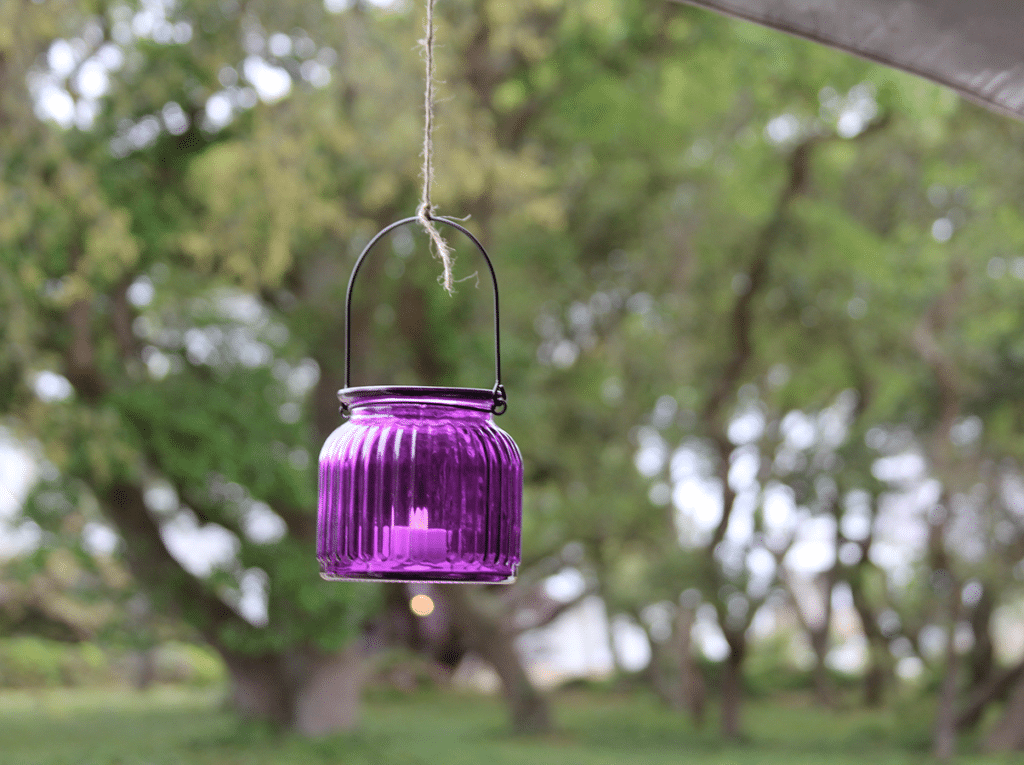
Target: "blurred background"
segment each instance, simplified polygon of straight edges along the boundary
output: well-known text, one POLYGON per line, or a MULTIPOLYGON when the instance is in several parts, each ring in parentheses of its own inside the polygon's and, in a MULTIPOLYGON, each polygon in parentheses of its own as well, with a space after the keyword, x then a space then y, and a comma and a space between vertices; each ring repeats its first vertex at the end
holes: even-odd
MULTIPOLYGON (((434 204, 479 235, 494 260, 501 289, 507 412, 497 423, 515 438, 525 459, 523 565, 516 585, 495 588, 322 583, 314 555, 317 451, 341 421, 335 392, 343 385, 343 295, 353 260, 376 230, 415 211, 421 189, 423 4, 399 0, 5 0, 0 12, 0 743, 14 762, 426 762, 444 753, 449 762, 575 762, 804 761, 967 756, 1024 749, 1024 152, 1024 128, 928 83, 818 46, 670 2, 615 0, 443 0, 439 5, 434 204)), ((354 384, 491 385, 490 295, 473 251, 455 237, 457 294, 444 294, 423 232, 409 226, 392 235, 363 272, 354 307, 354 384)))

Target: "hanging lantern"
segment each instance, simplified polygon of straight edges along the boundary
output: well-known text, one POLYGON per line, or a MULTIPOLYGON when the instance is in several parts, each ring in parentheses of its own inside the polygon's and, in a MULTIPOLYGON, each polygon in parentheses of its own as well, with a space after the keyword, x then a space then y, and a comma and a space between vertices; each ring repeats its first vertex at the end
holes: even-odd
POLYGON ((328 437, 319 456, 318 557, 323 578, 334 580, 368 580, 508 583, 515 579, 520 556, 521 518, 523 477, 521 456, 512 438, 493 423, 492 415, 501 415, 508 405, 501 381, 498 288, 494 268, 481 243, 464 227, 446 218, 434 218, 468 236, 483 255, 491 274, 494 292, 496 382, 493 389, 399 386, 351 387, 351 300, 353 285, 365 257, 380 239, 395 228, 419 220, 411 217, 388 225, 369 242, 353 268, 346 297, 345 387, 337 394, 349 419, 328 437))

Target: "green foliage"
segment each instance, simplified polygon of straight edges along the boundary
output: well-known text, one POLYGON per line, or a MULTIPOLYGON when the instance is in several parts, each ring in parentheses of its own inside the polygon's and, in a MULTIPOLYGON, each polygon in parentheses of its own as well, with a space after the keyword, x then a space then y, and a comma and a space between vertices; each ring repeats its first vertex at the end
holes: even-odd
POLYGON ((180 683, 198 687, 221 686, 226 678, 226 669, 219 656, 209 648, 197 644, 178 641, 168 641, 154 648, 155 675, 154 680, 161 683, 180 683))
MULTIPOLYGON (((140 653, 131 654, 107 644, 102 647, 94 642, 70 643, 29 636, 4 638, 0 642, 0 687, 17 689, 126 687, 137 680, 138 664, 143 659, 140 653)), ((209 649, 195 644, 172 640, 144 649, 153 653, 146 659, 152 661, 152 681, 157 683, 180 684, 199 687, 219 686, 225 681, 225 668, 219 656, 209 649)))
POLYGON ((58 686, 68 687, 109 683, 113 677, 108 659, 96 644, 70 644, 33 637, 19 637, 0 640, 0 685, 6 688, 38 688, 58 686))

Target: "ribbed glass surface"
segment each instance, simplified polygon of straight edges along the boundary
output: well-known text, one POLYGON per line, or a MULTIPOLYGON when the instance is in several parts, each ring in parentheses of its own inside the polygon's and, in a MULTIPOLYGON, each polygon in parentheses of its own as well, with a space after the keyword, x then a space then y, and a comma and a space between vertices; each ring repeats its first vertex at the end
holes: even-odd
POLYGON ((408 581, 508 582, 514 579, 520 558, 521 516, 523 475, 521 456, 512 438, 492 422, 488 392, 472 389, 393 388, 360 388, 341 391, 350 408, 351 418, 331 434, 323 446, 319 460, 318 556, 324 578, 408 581))

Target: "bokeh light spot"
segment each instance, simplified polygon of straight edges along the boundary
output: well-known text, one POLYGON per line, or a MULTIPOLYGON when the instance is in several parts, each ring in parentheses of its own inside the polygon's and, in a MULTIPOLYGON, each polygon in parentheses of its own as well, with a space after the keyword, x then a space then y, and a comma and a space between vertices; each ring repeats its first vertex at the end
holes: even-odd
POLYGON ((434 602, 430 597, 424 594, 417 594, 410 599, 410 608, 413 613, 418 616, 423 617, 430 615, 434 610, 434 602))

